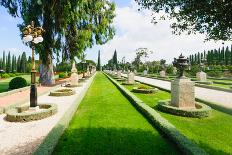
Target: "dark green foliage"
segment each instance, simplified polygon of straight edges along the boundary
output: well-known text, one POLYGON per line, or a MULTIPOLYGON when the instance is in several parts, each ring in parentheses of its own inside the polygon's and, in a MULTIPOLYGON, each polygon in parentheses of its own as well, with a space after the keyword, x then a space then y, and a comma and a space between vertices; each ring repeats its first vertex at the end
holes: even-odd
POLYGON ((115 49, 114 54, 112 59, 113 61, 113 65, 114 69, 118 69, 118 62, 117 55, 117 51, 115 49))
POLYGON ((2 74, 1 77, 2 78, 9 78, 11 76, 9 74, 5 73, 6 74, 2 74))
POLYGON ((100 71, 101 71, 101 63, 100 50, 98 52, 98 57, 97 70, 100 71))
POLYGON ((6 72, 9 73, 10 73, 11 69, 11 55, 9 51, 6 63, 6 72))
POLYGON ((18 77, 14 78, 10 81, 9 85, 9 89, 15 89, 22 88, 27 86, 27 82, 26 79, 25 79, 21 77, 18 77))
MULTIPOLYGON (((166 14, 162 16, 162 20, 168 19, 172 19, 172 23, 171 25, 174 34, 180 34, 185 31, 189 34, 198 32, 206 35, 206 39, 221 40, 232 40, 232 25, 231 20, 232 4, 230 0, 212 0, 208 1, 204 0, 160 0, 135 0, 144 8, 149 9, 157 13, 161 13, 165 12, 166 14)), ((158 23, 154 16, 153 21, 154 23, 158 23)))
POLYGON ((65 78, 66 76, 66 74, 62 72, 63 73, 59 73, 59 78, 65 78))
POLYGON ((223 75, 222 71, 214 70, 212 71, 208 71, 207 74, 208 76, 213 77, 222 77, 223 75))

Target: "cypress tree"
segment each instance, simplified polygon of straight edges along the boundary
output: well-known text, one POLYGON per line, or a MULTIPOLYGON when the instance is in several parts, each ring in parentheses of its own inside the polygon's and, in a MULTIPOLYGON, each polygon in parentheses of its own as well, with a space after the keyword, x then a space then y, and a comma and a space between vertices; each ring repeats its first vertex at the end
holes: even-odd
POLYGON ((6 62, 5 51, 3 51, 3 58, 2 67, 5 72, 6 70, 6 62))
POLYGON ((225 64, 226 66, 229 65, 229 47, 227 45, 225 52, 225 64))
POLYGON ((117 51, 115 49, 113 57, 113 61, 114 67, 117 67, 114 69, 118 69, 118 64, 117 55, 117 51))
POLYGON ((27 59, 26 54, 24 51, 21 57, 20 68, 22 73, 26 73, 27 63, 27 59))
POLYGON ((230 65, 232 65, 232 46, 231 44, 230 55, 230 65))
POLYGON ((10 51, 8 54, 6 68, 6 72, 9 73, 10 73, 11 69, 11 56, 10 51))
POLYGON ((17 72, 20 73, 21 73, 21 56, 19 54, 17 61, 17 72))
POLYGON ((2 71, 2 58, 0 58, 0 68, 2 71))
POLYGON ((222 57, 222 65, 225 65, 225 50, 223 46, 222 49, 221 53, 222 57))
POLYGON ((100 53, 100 49, 98 52, 98 59, 97 70, 100 71, 101 71, 101 66, 100 53))

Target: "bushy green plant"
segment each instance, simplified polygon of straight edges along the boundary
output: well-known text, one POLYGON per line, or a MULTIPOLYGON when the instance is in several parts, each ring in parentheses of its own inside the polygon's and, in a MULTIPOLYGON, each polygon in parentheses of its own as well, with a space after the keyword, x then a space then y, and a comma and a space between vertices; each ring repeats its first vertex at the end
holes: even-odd
POLYGON ((10 78, 11 77, 15 77, 16 75, 13 73, 9 73, 10 78))
POLYGON ((65 78, 66 76, 66 74, 62 72, 63 73, 59 73, 59 78, 65 78))
POLYGON ((151 87, 147 85, 141 84, 139 84, 138 87, 138 89, 151 89, 151 87))
POLYGON ((16 77, 12 79, 9 84, 9 89, 15 89, 22 88, 27 86, 27 82, 24 78, 20 77, 16 77))
POLYGON ((10 75, 6 73, 4 75, 3 73, 1 77, 4 78, 10 78, 10 75))
POLYGON ((207 75, 211 77, 222 77, 223 73, 220 71, 216 70, 212 70, 212 71, 207 72, 207 75))

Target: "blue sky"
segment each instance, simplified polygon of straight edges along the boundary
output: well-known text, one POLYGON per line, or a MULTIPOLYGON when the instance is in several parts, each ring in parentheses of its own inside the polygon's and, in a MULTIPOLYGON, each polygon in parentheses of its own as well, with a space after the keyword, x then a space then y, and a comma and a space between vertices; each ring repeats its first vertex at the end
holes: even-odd
MULTIPOLYGON (((97 56, 98 50, 101 50, 102 62, 105 63, 111 58, 115 49, 117 49, 119 60, 124 56, 126 56, 126 61, 130 61, 134 59, 135 55, 135 50, 140 47, 147 47, 155 53, 149 56, 149 60, 158 60, 163 58, 170 62, 181 53, 187 55, 209 49, 218 48, 222 46, 222 42, 216 42, 212 41, 204 43, 204 35, 199 34, 190 36, 186 35, 176 36, 172 35, 170 27, 170 21, 159 22, 156 26, 151 23, 152 16, 150 11, 138 12, 138 7, 134 1, 135 0, 111 0, 116 2, 117 7, 116 10, 116 17, 114 20, 114 25, 116 29, 116 34, 113 39, 104 45, 100 46, 94 46, 93 48, 86 51, 88 59, 93 59, 91 60, 97 61, 97 56)), ((24 50, 29 55, 31 54, 31 50, 26 46, 22 43, 19 30, 17 24, 21 23, 21 19, 12 17, 7 13, 6 8, 0 7, 0 57, 3 50, 8 51, 16 55, 21 54, 24 50)), ((231 45, 232 42, 226 42, 225 45, 231 45)))

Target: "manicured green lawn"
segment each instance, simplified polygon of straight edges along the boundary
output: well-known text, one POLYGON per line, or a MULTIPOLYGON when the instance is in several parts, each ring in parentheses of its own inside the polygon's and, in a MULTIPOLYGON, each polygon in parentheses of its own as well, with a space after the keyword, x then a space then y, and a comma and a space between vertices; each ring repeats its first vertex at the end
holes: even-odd
POLYGON ((94 81, 80 105, 69 126, 65 131, 54 151, 53 154, 68 154, 93 155, 97 154, 102 155, 125 155, 129 154, 133 155, 140 154, 178 154, 177 150, 165 139, 161 137, 157 130, 152 127, 147 121, 131 104, 119 91, 102 73, 98 73, 94 81))
MULTIPOLYGON (((0 93, 4 92, 9 91, 9 82, 14 78, 16 77, 13 77, 9 78, 0 80, 0 93)), ((28 75, 21 75, 19 76, 25 78, 29 86, 31 82, 31 75, 30 74, 28 75)), ((55 75, 56 80, 58 77, 58 75, 55 75)), ((39 81, 39 79, 37 76, 36 81, 39 81)))
MULTIPOLYGON (((9 90, 8 87, 9 89, 9 82, 14 78, 16 77, 10 77, 12 78, 8 78, 6 79, 0 80, 0 93, 5 92, 9 90)), ((30 84, 31 78, 31 76, 29 75, 22 75, 19 77, 22 77, 26 79, 28 83, 29 84, 30 84)))
MULTIPOLYGON (((177 116, 165 113, 159 111, 160 114, 174 125, 185 135, 196 143, 210 154, 220 155, 225 154, 232 154, 232 116, 215 110, 212 111, 212 116, 211 116, 207 118, 200 119, 196 118, 190 118, 177 116)), ((148 105, 158 111, 156 107, 158 99, 159 100, 168 99, 170 98, 170 94, 166 92, 162 91, 157 92, 159 93, 153 94, 145 94, 133 93, 148 105)), ((124 86, 130 90, 132 90, 133 86, 124 86)))

